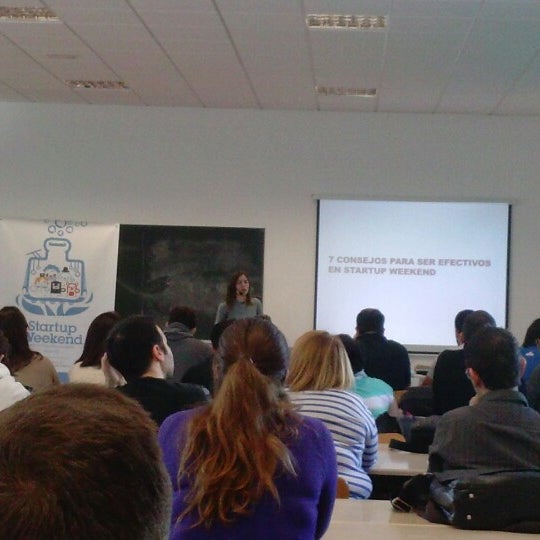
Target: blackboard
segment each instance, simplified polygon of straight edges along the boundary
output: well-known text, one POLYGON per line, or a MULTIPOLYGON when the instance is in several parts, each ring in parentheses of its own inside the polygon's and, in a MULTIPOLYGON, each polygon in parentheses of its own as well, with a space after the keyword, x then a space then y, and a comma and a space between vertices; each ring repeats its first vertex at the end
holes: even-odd
POLYGON ((130 225, 120 225, 120 232, 115 307, 123 316, 134 314, 143 314, 152 316, 160 326, 165 324, 170 308, 175 305, 188 305, 196 311, 198 323, 196 336, 202 339, 208 339, 213 325, 218 304, 224 300, 228 280, 237 271, 245 271, 249 276, 253 296, 262 300, 264 255, 264 229, 248 228, 130 225))

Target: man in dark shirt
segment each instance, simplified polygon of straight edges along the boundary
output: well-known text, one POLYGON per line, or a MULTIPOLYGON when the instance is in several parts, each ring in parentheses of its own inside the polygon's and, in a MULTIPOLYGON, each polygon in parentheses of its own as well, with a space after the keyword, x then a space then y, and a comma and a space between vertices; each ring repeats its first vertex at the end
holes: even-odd
MULTIPOLYGON (((465 373, 465 358, 463 349, 441 351, 434 368, 432 388, 433 392, 433 413, 439 415, 461 406, 467 405, 475 392, 473 386, 465 373)), ((465 345, 479 329, 488 326, 495 327, 495 321, 490 314, 482 310, 477 310, 466 315, 463 325, 461 336, 461 341, 465 345)))
POLYGON ((136 400, 149 412, 156 423, 160 425, 166 417, 178 411, 208 401, 209 392, 197 385, 169 382, 164 378, 172 373, 174 366, 172 354, 164 334, 151 318, 140 316, 132 316, 119 322, 112 330, 107 340, 106 347, 108 363, 123 376, 128 383, 118 388, 122 393, 136 400))
POLYGON ((394 391, 406 389, 411 384, 411 368, 408 353, 404 346, 395 341, 389 340, 384 336, 384 316, 378 309, 368 308, 363 310, 357 315, 356 324, 356 338, 360 345, 365 364, 365 371, 368 376, 381 379, 391 386, 394 391))
POLYGON ((509 470, 540 470, 540 414, 528 406, 527 399, 516 389, 525 364, 519 358, 517 343, 511 333, 501 328, 485 327, 475 333, 465 347, 465 368, 476 393, 471 405, 452 410, 442 416, 437 426, 429 458, 429 471, 436 473, 440 480, 458 479, 470 475, 472 470, 478 473, 486 473, 509 470))

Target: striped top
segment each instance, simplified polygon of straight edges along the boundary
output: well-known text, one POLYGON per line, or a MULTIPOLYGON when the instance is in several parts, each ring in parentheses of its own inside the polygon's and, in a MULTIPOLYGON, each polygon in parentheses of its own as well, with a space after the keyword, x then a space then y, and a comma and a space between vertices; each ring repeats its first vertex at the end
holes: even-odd
POLYGON ((378 438, 377 429, 372 415, 360 397, 352 392, 344 390, 330 389, 321 391, 311 391, 289 392, 290 399, 299 409, 302 414, 322 420, 329 430, 333 439, 337 457, 338 472, 348 483, 351 497, 364 499, 370 496, 372 489, 372 482, 367 473, 377 460, 378 438))

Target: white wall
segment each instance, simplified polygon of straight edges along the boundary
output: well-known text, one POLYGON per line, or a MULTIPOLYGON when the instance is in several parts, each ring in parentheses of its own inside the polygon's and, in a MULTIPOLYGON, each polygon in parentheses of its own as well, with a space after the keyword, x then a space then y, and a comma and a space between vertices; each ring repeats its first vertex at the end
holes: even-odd
MULTIPOLYGON (((540 204, 540 118, 431 115, 328 113, 45 105, 0 103, 0 217, 59 218, 104 222, 180 225, 260 227, 266 228, 264 291, 265 310, 291 341, 313 325, 316 212, 313 194, 406 199, 510 201, 514 204, 510 288, 510 327, 521 340, 528 324, 540 314, 540 222, 537 215, 540 204)), ((352 334, 354 323, 342 330, 352 334)))

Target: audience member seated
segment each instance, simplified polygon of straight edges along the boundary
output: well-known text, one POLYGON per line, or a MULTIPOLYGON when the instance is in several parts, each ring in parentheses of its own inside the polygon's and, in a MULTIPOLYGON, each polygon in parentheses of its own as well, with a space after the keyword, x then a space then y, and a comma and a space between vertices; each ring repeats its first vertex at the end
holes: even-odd
POLYGON ((390 385, 394 390, 404 390, 411 384, 411 367, 407 349, 395 341, 389 340, 384 336, 384 315, 377 309, 363 309, 357 316, 356 323, 356 338, 360 345, 366 374, 384 381, 390 385))
POLYGON ((168 534, 170 510, 170 486, 156 439, 155 425, 136 403, 114 390, 87 384, 70 384, 50 388, 34 394, 0 413, 0 537, 7 539, 48 539, 63 540, 86 539, 120 539, 141 540, 165 538, 168 534))
POLYGON ((4 361, 9 357, 10 348, 9 343, 1 330, 0 332, 0 410, 5 409, 21 399, 23 399, 29 395, 29 391, 20 383, 15 381, 6 365, 4 365, 4 361))
MULTIPOLYGON (((433 414, 441 415, 448 411, 468 404, 470 399, 474 396, 474 389, 465 372, 464 348, 455 350, 444 350, 438 357, 435 366, 433 376, 433 414)), ((490 314, 482 310, 478 310, 471 313, 465 317, 461 339, 465 346, 475 333, 480 329, 486 326, 495 326, 495 321, 490 314)))
MULTIPOLYGON (((463 327, 465 319, 469 314, 473 313, 473 310, 469 309, 465 309, 458 312, 455 317, 454 322, 454 329, 456 342, 459 348, 463 348, 464 343, 463 332, 463 327)), ((421 384, 421 386, 431 386, 433 381, 433 375, 435 364, 433 364, 426 375, 421 384)))
POLYGON ((223 332, 216 358, 216 394, 211 404, 195 410, 180 412, 168 418, 160 428, 159 439, 174 490, 171 540, 240 539, 275 540, 281 538, 320 538, 328 527, 335 499, 337 480, 335 454, 330 433, 319 420, 300 416, 290 403, 282 385, 287 369, 289 348, 283 335, 270 321, 253 318, 236 321, 223 332))
POLYGON ((206 359, 201 363, 188 369, 184 375, 181 382, 201 385, 207 389, 212 396, 214 394, 213 375, 213 358, 218 348, 219 340, 224 330, 235 321, 231 319, 220 322, 214 325, 211 331, 210 340, 211 340, 213 353, 212 357, 206 359))
POLYGON ((372 490, 372 482, 367 473, 377 460, 378 440, 378 432, 372 415, 362 399, 352 391, 355 380, 344 346, 338 337, 321 331, 310 331, 299 338, 292 349, 290 366, 287 381, 291 401, 298 406, 301 413, 322 420, 330 431, 333 439, 337 457, 338 474, 346 480, 349 486, 351 498, 368 498, 372 490))
POLYGON ((121 318, 120 314, 113 311, 99 314, 91 323, 88 329, 81 356, 74 364, 69 372, 69 381, 80 383, 84 382, 105 385, 107 384, 106 378, 101 365, 103 356, 105 352, 105 341, 109 332, 113 327, 121 318))
POLYGON ((131 316, 116 324, 109 334, 106 343, 107 362, 123 376, 128 383, 118 388, 124 394, 136 400, 147 410, 158 425, 169 415, 180 410, 200 404, 208 400, 208 393, 200 386, 170 382, 165 380, 166 375, 171 374, 174 366, 171 352, 167 344, 167 340, 162 331, 151 318, 140 316, 131 316))
POLYGON ((186 306, 175 306, 170 310, 168 323, 164 330, 165 335, 172 352, 174 361, 174 372, 172 378, 175 382, 181 382, 184 375, 190 368, 212 360, 213 356, 213 350, 209 345, 194 337, 196 331, 197 323, 196 314, 194 310, 186 306))
POLYGON ((516 389, 524 366, 519 357, 517 344, 512 334, 502 328, 486 327, 477 331, 465 345, 465 366, 476 393, 471 405, 452 410, 441 417, 437 427, 429 458, 429 472, 435 472, 440 481, 464 478, 473 470, 482 473, 517 470, 540 470, 540 414, 528 406, 526 398, 516 389))
POLYGON ((390 412, 390 415, 395 416, 399 414, 399 409, 396 403, 392 387, 382 380, 369 376, 365 373, 363 360, 358 342, 346 334, 339 334, 338 337, 342 342, 345 348, 355 379, 353 391, 360 396, 376 420, 382 415, 390 412))
POLYGON ((520 351, 521 356, 526 360, 526 366, 521 381, 520 388, 522 391, 526 391, 526 385, 533 371, 540 363, 540 351, 539 347, 540 341, 540 318, 533 321, 527 330, 520 351))
POLYGON ((39 390, 48 386, 60 383, 57 372, 51 361, 40 353, 30 349, 27 332, 28 326, 26 319, 22 312, 16 306, 7 306, 0 309, 0 327, 10 344, 11 352, 5 363, 16 380, 31 390, 39 390))

